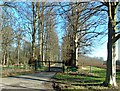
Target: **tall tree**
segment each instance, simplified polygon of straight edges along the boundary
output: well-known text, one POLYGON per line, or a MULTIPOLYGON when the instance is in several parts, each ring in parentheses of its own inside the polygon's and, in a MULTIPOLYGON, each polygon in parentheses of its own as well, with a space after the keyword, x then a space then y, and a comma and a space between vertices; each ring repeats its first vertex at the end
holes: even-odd
MULTIPOLYGON (((116 20, 116 16, 118 11, 119 13, 118 8, 119 2, 114 2, 108 1, 110 2, 97 2, 89 3, 89 5, 87 9, 88 9, 85 14, 87 14, 88 11, 90 11, 87 17, 89 18, 87 19, 92 19, 88 17, 91 17, 95 15, 99 15, 98 16, 101 14, 102 16, 103 14, 107 16, 106 17, 108 20, 105 21, 108 21, 104 23, 104 24, 108 24, 108 29, 107 27, 108 33, 108 37, 107 52, 108 50, 107 54, 108 52, 107 59, 107 66, 106 75, 106 79, 104 83, 106 86, 110 85, 114 87, 117 86, 116 81, 116 63, 115 54, 116 56, 115 51, 115 43, 120 37, 120 35, 118 34, 116 34, 116 27, 119 22, 119 21, 116 20), (108 12, 107 13, 107 14, 104 13, 108 12)), ((105 19, 105 17, 101 17, 98 21, 97 19, 98 22, 100 20, 102 23, 102 20, 106 20, 105 19)), ((103 25, 103 23, 100 24, 100 23, 96 23, 100 25, 102 24, 103 25)))
MULTIPOLYGON (((92 37, 88 37, 88 40, 90 40, 90 39, 95 37, 100 34, 104 34, 102 33, 105 32, 105 30, 102 31, 104 32, 101 32, 95 31, 97 29, 96 27, 101 25, 108 24, 108 44, 107 48, 108 48, 107 65, 106 76, 105 85, 107 85, 111 84, 113 86, 117 86, 116 81, 116 67, 115 50, 115 42, 120 38, 120 34, 116 34, 116 27, 119 23, 119 21, 116 21, 116 15, 118 11, 119 13, 118 8, 119 2, 114 2, 108 1, 110 2, 91 2, 87 4, 86 2, 87 7, 79 11, 79 12, 84 11, 81 13, 82 17, 80 18, 82 23, 84 23, 85 26, 85 22, 87 22, 86 24, 91 26, 89 27, 88 28, 84 30, 84 29, 83 29, 85 34, 89 35, 92 37), (89 31, 86 32, 85 30, 92 30, 91 29, 90 27, 94 28, 94 31, 89 31), (91 17, 99 16, 96 19, 91 17), (90 35, 94 34, 96 35, 92 36, 90 35), (107 17, 108 21, 106 20, 105 20, 107 17), (91 21, 92 21, 90 25, 90 23, 88 23, 91 21), (103 19, 104 20, 106 21, 104 23, 103 19), (106 13, 107 11, 107 15, 106 13), (103 16, 104 14, 104 18, 103 16), (91 20, 95 20, 93 21, 91 20)), ((63 7, 61 8, 65 11, 63 12, 67 12, 63 7)), ((73 7, 68 10, 71 10, 75 7, 73 7)), ((80 4, 79 2, 78 5, 80 4)), ((84 5, 83 3, 82 5, 84 5)), ((73 20, 72 21, 73 23, 73 20)))
MULTIPOLYGON (((66 25, 67 23, 66 28, 67 32, 65 37, 70 37, 68 38, 67 39, 72 42, 68 42, 71 44, 69 44, 71 48, 70 48, 69 52, 71 49, 71 55, 70 53, 71 57, 70 60, 72 60, 72 62, 70 62, 72 66, 77 66, 78 64, 78 55, 80 52, 84 52, 84 54, 86 50, 85 49, 90 46, 91 46, 93 41, 91 40, 98 36, 99 33, 96 33, 95 31, 95 35, 91 29, 91 31, 89 30, 91 26, 90 27, 90 23, 86 23, 88 19, 86 19, 86 16, 84 16, 85 11, 88 5, 88 3, 81 3, 75 2, 77 3, 69 3, 69 7, 66 11, 65 7, 64 9, 65 5, 61 5, 63 12, 65 12, 66 15, 65 16, 66 22, 67 20, 66 25)), ((67 6, 68 8, 68 5, 67 6)))
POLYGON ((119 3, 117 2, 109 2, 107 3, 106 4, 107 8, 108 6, 108 42, 107 46, 108 50, 107 48, 108 52, 107 61, 107 71, 106 76, 105 85, 109 85, 109 84, 113 86, 117 86, 116 79, 116 58, 115 60, 116 52, 115 51, 116 47, 116 43, 115 43, 120 37, 120 35, 115 36, 117 35, 115 34, 116 30, 116 24, 117 26, 116 21, 116 14, 118 13, 116 13, 118 6, 119 3))
POLYGON ((10 27, 7 26, 3 28, 2 31, 2 48, 3 52, 2 63, 3 65, 7 65, 8 64, 9 54, 9 49, 11 46, 13 34, 13 29, 10 27))
POLYGON ((34 61, 35 57, 35 46, 36 34, 36 5, 35 4, 37 3, 33 2, 32 1, 32 6, 33 18, 33 25, 32 38, 32 61, 34 61))
MULTIPOLYGON (((43 39, 44 35, 43 37, 44 29, 44 12, 45 6, 45 2, 43 2, 41 3, 42 5, 42 10, 40 11, 40 2, 37 2, 36 6, 37 8, 38 20, 39 18, 38 23, 38 28, 39 26, 38 33, 38 43, 39 49, 38 56, 38 60, 43 61, 43 41, 44 43, 43 39)), ((42 63, 43 65, 43 62, 42 63)))

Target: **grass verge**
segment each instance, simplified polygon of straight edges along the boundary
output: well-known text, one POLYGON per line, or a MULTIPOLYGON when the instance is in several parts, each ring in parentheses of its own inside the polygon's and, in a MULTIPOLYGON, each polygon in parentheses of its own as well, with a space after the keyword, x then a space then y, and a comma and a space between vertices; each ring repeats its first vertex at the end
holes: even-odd
MULTIPOLYGON (((92 72, 90 71, 90 67, 88 66, 86 67, 84 68, 86 69, 80 69, 80 71, 78 72, 71 72, 61 73, 57 73, 53 78, 59 85, 63 91, 81 91, 83 90, 88 91, 86 90, 91 91, 99 91, 103 90, 108 91, 120 91, 117 89, 106 87, 105 88, 102 84, 104 81, 105 80, 106 70, 101 68, 93 67, 92 68, 92 72)), ((120 86, 120 72, 117 72, 117 78, 118 86, 120 86)))

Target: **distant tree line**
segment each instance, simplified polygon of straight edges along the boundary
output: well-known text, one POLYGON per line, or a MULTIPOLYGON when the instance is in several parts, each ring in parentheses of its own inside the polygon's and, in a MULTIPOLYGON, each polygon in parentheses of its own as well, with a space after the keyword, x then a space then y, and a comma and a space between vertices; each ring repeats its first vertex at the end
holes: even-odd
POLYGON ((59 55, 61 54, 62 59, 67 64, 65 65, 75 67, 79 66, 78 60, 79 60, 81 54, 86 54, 91 52, 92 48, 94 45, 96 39, 99 38, 99 42, 101 39, 100 35, 105 36, 106 34, 108 38, 107 42, 107 61, 106 78, 103 85, 107 86, 112 85, 110 86, 117 87, 116 78, 116 42, 120 37, 119 27, 120 19, 119 15, 120 7, 119 2, 115 2, 104 0, 106 2, 97 2, 99 1, 93 2, 56 2, 58 3, 52 2, 54 3, 46 2, 12 2, 4 2, 2 6, 3 13, 2 17, 3 21, 1 33, 2 33, 2 57, 1 64, 6 65, 8 65, 12 63, 14 64, 27 63, 27 60, 30 59, 33 61, 37 60, 36 59, 40 60, 42 65, 46 65, 41 61, 46 60, 46 61, 50 60, 54 61, 59 60, 59 55), (62 19, 62 28, 64 31, 64 35, 62 44, 61 49, 62 47, 62 53, 60 53, 60 47, 58 44, 58 37, 56 31, 57 24, 61 22, 59 19, 62 19), (62 18, 57 19, 58 17, 59 16, 62 18))
POLYGON ((56 18, 55 13, 53 9, 52 4, 48 3, 38 2, 27 2, 29 3, 21 2, 4 2, 2 9, 3 14, 2 15, 3 22, 2 23, 2 29, 0 32, 2 41, 1 42, 2 47, 0 49, 2 53, 1 60, 1 64, 4 65, 8 65, 17 64, 17 65, 21 64, 21 63, 25 65, 27 64, 29 59, 32 59, 33 62, 36 58, 37 59, 40 61, 57 61, 58 59, 59 52, 58 37, 56 31, 56 18))

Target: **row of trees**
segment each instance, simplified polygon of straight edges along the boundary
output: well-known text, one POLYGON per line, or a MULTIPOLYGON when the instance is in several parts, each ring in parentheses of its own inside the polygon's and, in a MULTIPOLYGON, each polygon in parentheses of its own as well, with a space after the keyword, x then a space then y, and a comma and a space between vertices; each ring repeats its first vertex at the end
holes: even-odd
POLYGON ((95 32, 93 30, 90 30, 90 23, 87 23, 87 21, 88 19, 85 20, 86 16, 84 16, 85 9, 87 8, 89 4, 87 3, 73 3, 75 4, 70 3, 69 7, 70 9, 67 13, 65 17, 67 25, 66 26, 66 33, 63 39, 63 46, 62 44, 63 50, 63 59, 67 61, 67 64, 74 67, 78 65, 78 54, 82 54, 89 53, 90 51, 90 46, 91 48, 93 41, 91 41, 101 33, 102 32, 98 33, 96 31, 95 34, 91 34, 95 32), (65 55, 66 54, 68 55, 65 55))
POLYGON ((18 64, 19 65, 20 63, 24 64, 28 63, 28 60, 34 61, 36 58, 41 61, 46 60, 46 61, 50 60, 54 61, 58 60, 59 51, 58 38, 55 28, 55 16, 52 7, 46 7, 51 4, 47 3, 40 2, 24 3, 25 2, 17 3, 11 3, 5 2, 7 3, 4 3, 2 19, 3 19, 2 28, 2 32, 1 30, 2 36, 2 57, 1 64, 6 65, 14 64, 18 64))
POLYGON ((12 55, 16 57, 18 64, 21 58, 20 54, 26 57, 24 58, 31 58, 32 60, 36 60, 36 56, 39 60, 58 60, 59 50, 58 42, 58 38, 56 32, 55 33, 56 26, 60 21, 55 19, 57 18, 56 17, 60 16, 64 23, 63 28, 65 32, 62 45, 62 57, 65 62, 69 65, 74 67, 78 66, 78 54, 82 54, 89 53, 90 51, 91 46, 94 44, 94 40, 100 35, 108 34, 108 50, 107 65, 106 76, 105 85, 109 85, 110 84, 113 86, 117 86, 116 81, 116 70, 115 49, 115 42, 120 38, 120 34, 116 31, 116 27, 119 27, 119 3, 117 2, 109 2, 105 1, 107 2, 83 2, 85 3, 77 2, 73 3, 73 2, 50 3, 40 2, 31 2, 23 3, 25 2, 17 3, 4 3, 3 14, 3 21, 4 19, 2 32, 6 30, 7 30, 7 32, 3 32, 3 38, 2 49, 3 55, 2 64, 7 64, 9 58, 15 58, 10 56, 10 54, 15 52, 16 49, 17 51, 16 55, 12 55), (28 38, 32 38, 29 41, 28 38), (10 29, 9 34, 8 32, 10 29), (16 39, 16 44, 15 42, 16 39), (12 52, 9 51, 11 50, 12 52))
MULTIPOLYGON (((104 85, 108 85, 110 84, 113 86, 117 86, 116 81, 116 58, 115 60, 116 54, 116 43, 115 43, 120 37, 119 31, 115 29, 118 28, 119 28, 119 2, 111 2, 106 1, 104 2, 95 2, 83 3, 77 2, 73 4, 69 3, 69 7, 73 7, 72 8, 68 8, 68 10, 66 10, 61 6, 63 10, 67 12, 66 21, 67 21, 66 34, 64 38, 63 39, 63 57, 67 62, 67 64, 73 66, 77 66, 78 56, 78 54, 85 53, 86 53, 86 46, 88 50, 89 45, 90 46, 94 43, 92 40, 102 34, 102 35, 106 33, 107 32, 108 36, 108 38, 107 51, 108 49, 107 62, 106 79, 104 83, 104 85), (108 31, 106 31, 107 29, 108 31), (67 55, 64 55, 65 54, 67 55)), ((88 51, 87 52, 88 54, 88 51)))

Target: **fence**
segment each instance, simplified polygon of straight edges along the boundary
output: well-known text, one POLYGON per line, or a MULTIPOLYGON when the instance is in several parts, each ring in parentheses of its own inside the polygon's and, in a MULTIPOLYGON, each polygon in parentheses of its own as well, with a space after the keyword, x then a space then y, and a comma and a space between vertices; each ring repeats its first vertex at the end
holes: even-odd
POLYGON ((21 66, 13 65, 8 66, 4 67, 1 68, 1 70, 0 74, 2 74, 2 76, 12 75, 13 74, 22 73, 27 72, 25 73, 32 71, 33 70, 38 71, 38 69, 42 69, 42 67, 41 66, 45 67, 43 68, 46 68, 41 71, 52 72, 64 72, 65 68, 65 65, 63 61, 53 61, 55 62, 51 61, 35 61, 31 67, 28 65, 21 66), (41 64, 45 64, 47 65, 39 65, 41 64))
POLYGON ((64 72, 65 66, 64 61, 35 61, 35 65, 34 66, 36 71, 38 68, 41 68, 41 66, 48 68, 47 69, 43 71, 53 72, 51 71, 60 71, 64 72))

